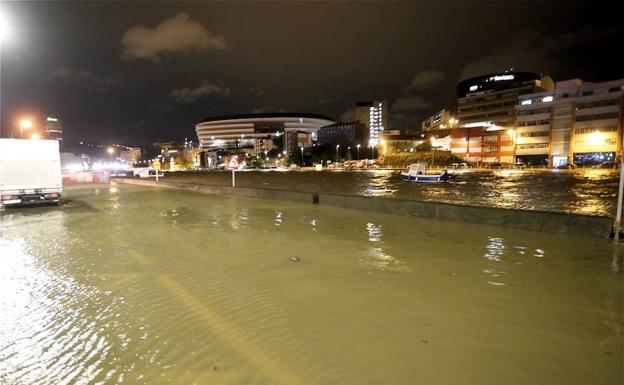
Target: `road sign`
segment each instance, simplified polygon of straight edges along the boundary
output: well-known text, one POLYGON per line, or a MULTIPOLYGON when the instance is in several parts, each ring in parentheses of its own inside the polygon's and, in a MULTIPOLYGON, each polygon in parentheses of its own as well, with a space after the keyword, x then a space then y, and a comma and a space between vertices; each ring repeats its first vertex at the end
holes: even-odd
POLYGON ((160 161, 156 160, 153 162, 153 166, 154 170, 158 170, 157 171, 161 169, 161 165, 160 161))

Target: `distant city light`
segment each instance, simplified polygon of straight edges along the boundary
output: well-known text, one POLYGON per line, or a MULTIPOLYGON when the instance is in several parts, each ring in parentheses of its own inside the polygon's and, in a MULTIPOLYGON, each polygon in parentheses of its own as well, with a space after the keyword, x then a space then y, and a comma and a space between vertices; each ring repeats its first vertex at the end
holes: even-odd
POLYGON ((553 96, 547 96, 543 98, 542 101, 542 102, 546 103, 547 102, 552 102, 553 100, 553 96))
POLYGON ((521 105, 530 105, 532 104, 532 100, 530 99, 525 100, 521 101, 521 105))
POLYGON ((58 122, 58 119, 56 118, 51 117, 47 117, 46 121, 51 122, 58 122))

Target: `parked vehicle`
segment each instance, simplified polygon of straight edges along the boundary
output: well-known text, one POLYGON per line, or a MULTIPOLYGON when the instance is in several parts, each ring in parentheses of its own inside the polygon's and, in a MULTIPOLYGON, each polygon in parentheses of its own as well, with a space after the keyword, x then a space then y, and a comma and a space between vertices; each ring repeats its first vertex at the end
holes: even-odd
POLYGON ((62 193, 62 179, 59 146, 59 141, 53 140, 0 139, 0 201, 2 205, 7 206, 26 204, 49 203, 59 203, 62 193))
MULTIPOLYGON (((155 177, 157 172, 154 168, 150 167, 135 167, 132 172, 134 177, 145 178, 151 177, 155 177)), ((163 172, 158 171, 158 177, 160 177, 164 176, 163 172)))

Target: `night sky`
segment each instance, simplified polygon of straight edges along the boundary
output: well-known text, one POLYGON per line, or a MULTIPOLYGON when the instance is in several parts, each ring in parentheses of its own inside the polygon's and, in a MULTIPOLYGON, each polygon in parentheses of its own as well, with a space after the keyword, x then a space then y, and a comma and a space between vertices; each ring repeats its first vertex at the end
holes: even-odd
POLYGON ((604 2, 440 3, 346 3, 308 2, 304 3, 100 2, 1 2, 4 19, 1 54, 1 112, 2 136, 16 128, 19 117, 30 116, 38 126, 47 115, 62 118, 67 142, 85 140, 95 142, 146 145, 158 140, 195 139, 194 124, 211 115, 278 111, 320 113, 336 119, 348 119, 357 100, 388 99, 391 109, 391 129, 418 130, 422 118, 454 101, 456 82, 467 77, 508 69, 535 71, 550 75, 556 80, 578 77, 591 82, 624 77, 622 61, 622 6, 604 2))

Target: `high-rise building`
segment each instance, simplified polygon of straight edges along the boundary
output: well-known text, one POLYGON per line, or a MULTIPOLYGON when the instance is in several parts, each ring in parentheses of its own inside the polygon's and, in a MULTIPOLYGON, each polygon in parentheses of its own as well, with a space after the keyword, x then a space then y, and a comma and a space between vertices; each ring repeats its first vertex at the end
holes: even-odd
POLYGON ((62 136, 63 132, 61 123, 59 118, 52 117, 46 117, 45 128, 46 137, 49 139, 59 140, 60 144, 62 143, 62 136))
POLYGON ((378 100, 373 101, 361 102, 356 103, 356 121, 358 121, 365 125, 369 133, 369 142, 374 145, 379 139, 380 134, 389 127, 388 122, 388 106, 386 101, 378 100))

